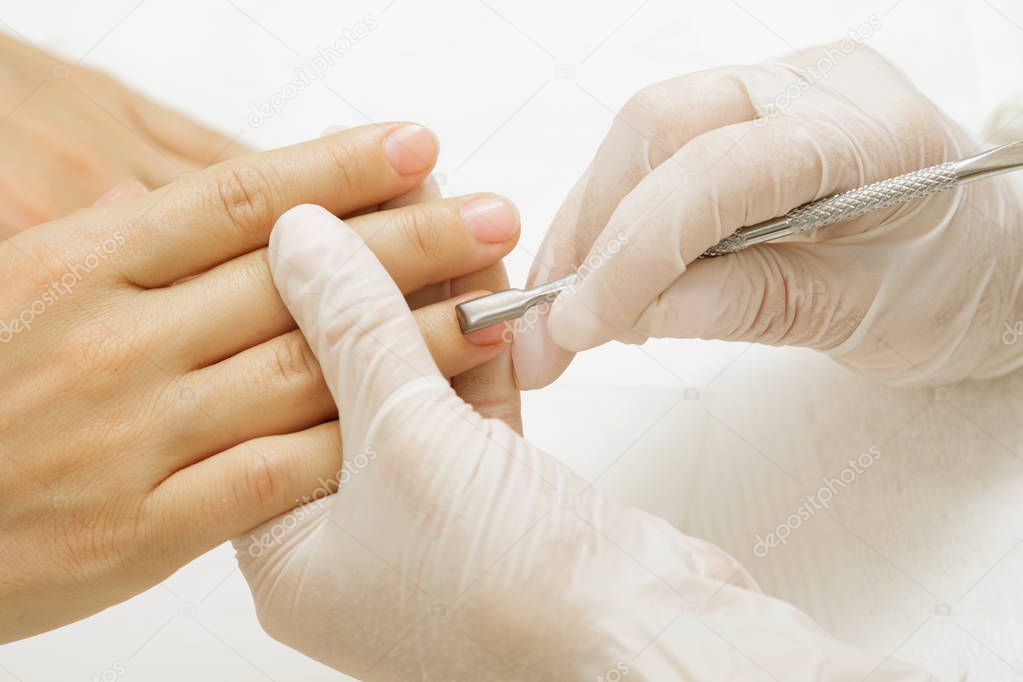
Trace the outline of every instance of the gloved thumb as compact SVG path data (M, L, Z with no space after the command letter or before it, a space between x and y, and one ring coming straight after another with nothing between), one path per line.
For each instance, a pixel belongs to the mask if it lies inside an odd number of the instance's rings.
M753 342L774 345L793 345L825 350L835 347L851 335L863 319L865 312L857 302L870 299L868 292L857 292L868 296L843 296L839 278L860 266L856 263L846 264L838 263L834 248L824 243L803 244L786 243L763 245L721 257L694 261L685 272L644 311L635 326L636 331L653 338L695 338Z
M384 402L402 388L418 382L450 389L440 374L424 342L407 303L389 274L359 236L325 208L302 204L284 213L278 220L269 238L269 263L275 285L318 360L327 385L338 406L343 421L345 442L363 442L366 434L357 432L369 428Z

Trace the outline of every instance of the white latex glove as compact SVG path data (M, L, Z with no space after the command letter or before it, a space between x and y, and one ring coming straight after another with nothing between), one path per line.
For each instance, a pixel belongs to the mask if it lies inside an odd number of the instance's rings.
M280 218L271 236L271 266L278 289L317 356L341 416L344 465L340 490L235 540L241 568L252 589L261 624L275 638L339 670L365 680L721 680L928 680L928 675L888 661L878 663L833 640L793 606L762 595L732 558L708 543L684 536L659 518L615 504L499 420L484 418L459 398L436 369L403 297L368 248L337 217L315 206L299 206ZM487 404L488 387L476 387L478 396Z
M762 65L715 69L663 82L640 91L624 107L590 165L557 214L529 276L531 286L581 268L583 279L576 292L562 295L548 317L521 326L513 351L519 383L524 388L543 386L559 376L576 352L612 340L641 341L648 337L702 338L804 346L828 352L835 360L888 384L941 383L1000 375L1023 364L1023 343L1004 345L1001 336L1023 318L1023 192L1016 176L989 179L823 229L812 235L715 259L694 261L699 254L735 229L780 215L816 198L977 152L980 148L897 70L871 49L849 40Z

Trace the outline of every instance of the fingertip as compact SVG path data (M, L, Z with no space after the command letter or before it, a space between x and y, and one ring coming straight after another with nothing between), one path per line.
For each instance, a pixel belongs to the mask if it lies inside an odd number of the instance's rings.
M502 244L509 250L517 243L520 235L520 216L517 208L511 200L498 194L486 193L473 196L464 201L461 207L463 221L470 234L482 245Z
M383 142L385 155L392 168L401 176L424 176L434 167L439 151L439 140L433 132L422 125L411 123L399 123L389 131Z
M564 291L552 305L547 321L546 328L552 342L566 351L576 353L592 348L615 338L618 334L614 327L595 312L595 307L587 306L581 297L581 292Z
M508 328L506 324L502 323L472 332L464 335L465 340L474 345L484 347L498 346L508 343Z
M326 229L333 229L342 222L323 207L313 204L300 204L284 212L275 223L269 237L269 257L271 268L282 261L293 261L303 244L320 243L313 237ZM296 267L300 267L299 263L291 263Z
M516 329L512 346L512 359L516 385L523 390L538 389L550 384L560 376L571 362L573 354L555 344L547 333L547 319L545 314L539 314L530 325L527 317L525 328Z

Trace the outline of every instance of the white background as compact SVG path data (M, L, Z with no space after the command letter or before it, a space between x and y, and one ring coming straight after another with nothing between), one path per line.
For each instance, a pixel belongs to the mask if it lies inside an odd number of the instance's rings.
M524 226L521 244L509 260L513 283L521 283L553 212L598 145L615 111L633 91L650 82L717 65L755 61L841 36L874 14L882 25L869 42L905 69L926 93L975 132L1000 99L1023 90L1023 4L1019 0L814 2L624 0L620 2L473 0L274 3L267 0L144 0L61 3L2 0L0 27L77 61L108 69L133 86L258 147L267 148L317 136L328 127L407 118L431 126L441 137L445 193L496 190L518 202ZM527 430L534 439L623 500L664 516L688 534L707 537L746 562L765 590L795 603L840 637L877 653L923 664L948 679L1023 679L1023 506L1019 492L1023 479L1022 376L980 385L893 390L862 381L811 352L707 342L652 342L643 347L610 346L581 356L557 384L527 399ZM187 566L162 585L83 622L0 649L0 681L93 679L117 668L125 680L327 680L338 676L263 636L229 547L221 547ZM753 555L754 538L781 524L820 483L873 445L882 458L781 546L761 559ZM369 15L377 26L317 82L259 128L249 124L250 105L269 99L317 54ZM570 66L571 78L556 77L558 64Z

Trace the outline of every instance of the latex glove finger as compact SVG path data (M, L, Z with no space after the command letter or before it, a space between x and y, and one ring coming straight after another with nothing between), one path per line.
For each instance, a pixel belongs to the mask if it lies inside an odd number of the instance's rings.
M752 120L755 112L744 85L730 70L717 69L676 78L644 88L631 98L621 110L587 170L569 193L555 217L534 261L527 284L532 286L567 275L584 264L587 253L622 199L654 169L674 155L681 146L696 136L720 126ZM534 322L517 324L513 352L517 382L522 389L538 388L550 383L564 371L574 355L551 342L546 327L549 307L542 307L531 317Z
M590 251L576 290L563 293L552 307L548 329L555 343L573 352L586 349L628 333L644 309L685 271L687 266L707 248L740 227L780 215L798 205L855 183L856 164L847 163L845 147L838 143L829 147L820 140L841 139L846 133L827 120L801 120L794 117L763 128L751 122L722 127L693 139L666 163L653 170L620 204ZM841 169L825 176L823 168Z
M636 330L649 338L696 338L754 342L776 345L795 345L827 350L844 341L862 321L865 312L859 305L858 298L846 296L843 287L832 278L845 265L827 245L776 244L767 245L719 258L697 261L647 308L636 323Z
M447 386L430 355L399 289L361 239L325 208L302 204L286 212L277 222L270 237L270 265L276 287L319 360L325 381L341 412L347 442L363 442L365 433L350 433L356 429L367 429L385 400L402 386L417 380ZM393 362L378 362L380 352L393 357ZM373 277L360 277L365 272L376 273Z

